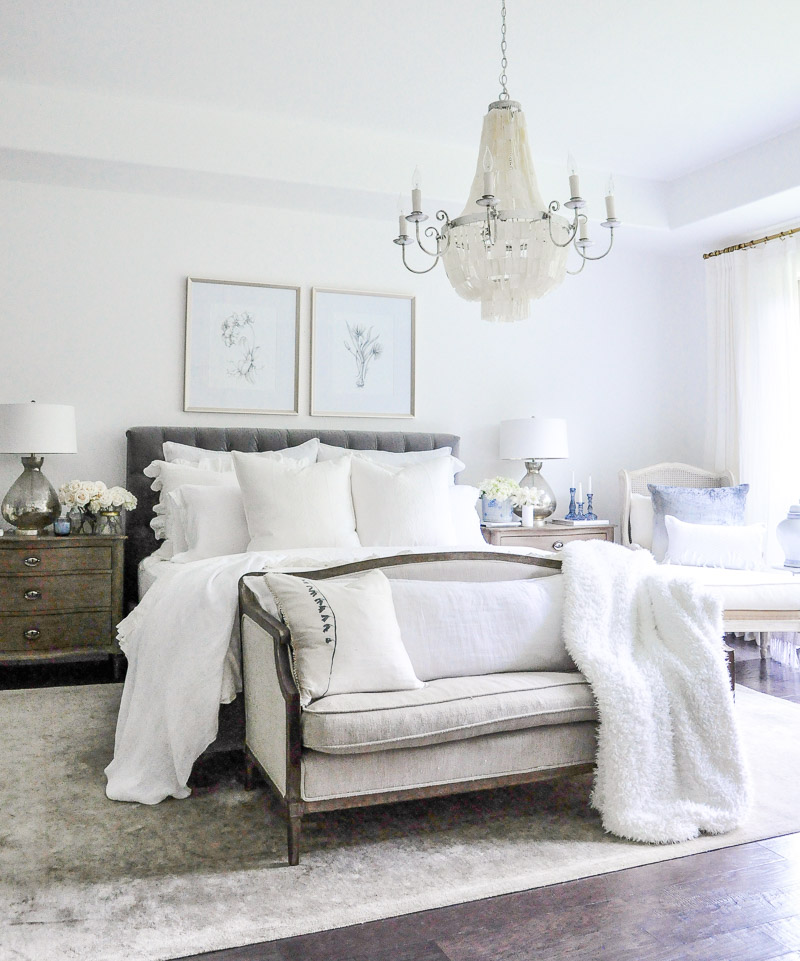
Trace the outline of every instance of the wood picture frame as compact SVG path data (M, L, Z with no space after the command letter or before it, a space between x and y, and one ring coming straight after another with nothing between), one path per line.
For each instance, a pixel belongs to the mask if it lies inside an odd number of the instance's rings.
M299 410L299 344L300 288L295 286L187 278L184 401L184 411L269 414L297 414Z
M310 415L388 418L409 418L415 416L415 297L404 294L318 288L312 288L310 406Z

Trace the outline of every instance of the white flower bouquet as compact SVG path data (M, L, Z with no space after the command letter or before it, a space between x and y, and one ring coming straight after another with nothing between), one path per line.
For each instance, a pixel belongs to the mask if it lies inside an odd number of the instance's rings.
M526 506L537 507L543 506L546 500L545 493L537 488L520 486L518 490L510 496L515 507L521 508Z
M74 480L59 487L58 495L60 503L69 509L71 514L74 510L82 515L73 524L73 532L85 530L84 521L92 520L105 513L117 514L122 511L135 509L138 499L123 487L119 486L108 487L101 481L88 481ZM119 530L113 526L101 529L106 533L115 533ZM100 533L95 522L93 529L95 533Z
M481 482L479 486L482 495L484 495L488 498L498 501L512 499L520 490L520 485L515 481L509 478L501 476L497 476L491 479L486 479Z

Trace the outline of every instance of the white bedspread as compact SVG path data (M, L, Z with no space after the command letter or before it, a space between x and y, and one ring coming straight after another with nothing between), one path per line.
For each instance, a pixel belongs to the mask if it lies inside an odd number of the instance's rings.
M238 579L247 572L268 569L311 570L346 562L424 549L372 548L354 549L306 549L232 555L182 565L174 564L157 579L133 612L119 624L118 637L129 664L116 729L114 758L105 771L108 780L106 792L110 799L155 804L169 796L185 798L192 792L186 785L195 760L216 737L219 704L230 702L241 688L241 674L236 625Z
M748 784L723 652L721 602L679 568L658 566L648 551L633 551L598 540L569 544L563 553L565 645L592 686L600 716L596 773L592 803L600 811L606 831L640 842L678 842L706 833L724 833L738 826L748 808Z

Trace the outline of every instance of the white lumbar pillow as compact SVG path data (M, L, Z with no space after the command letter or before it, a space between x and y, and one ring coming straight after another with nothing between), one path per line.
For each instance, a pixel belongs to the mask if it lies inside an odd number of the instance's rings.
M630 532L631 542L649 550L652 548L654 519L654 513L651 495L645 495L633 493L631 497L630 508Z
M480 490L468 485L454 485L449 488L449 495L452 517L454 536L453 544L460 546L471 546L485 548L486 542L481 530L480 519L475 505L480 497Z
M223 471L233 471L233 461L231 452L205 449L169 441L165 441L162 446L165 462L181 462L185 464L194 464L210 470ZM278 451L270 451L251 453L250 456L260 457L277 454L292 459L300 459L312 462L316 460L319 447L319 441L316 437L294 447L282 449Z
M748 525L698 524L686 522L667 514L664 519L668 540L665 562L678 565L712 567L743 570L758 570L764 568L764 551L766 527L763 523Z
M395 609L403 641L416 675L424 681L445 677L466 676L518 671L574 671L575 666L567 652L562 637L563 577L554 575L526 580L487 582L415 581L398 578L390 580Z
M359 547L350 488L350 457L322 463L306 464L302 461L256 458L233 451L235 472L241 486L250 539L247 549L251 551L264 551L300 547Z
M198 560L246 552L250 538L244 508L241 487L222 487L191 485L183 485L169 495L183 515L183 532L186 544L184 550L173 554L172 561L176 563L187 563Z
M376 464L362 459L352 458L352 494L359 540L363 546L452 546L455 542L450 494L451 469L448 458L439 457L425 462L402 468Z
M266 579L279 611L291 633L294 671L303 707L321 697L334 694L407 690L425 686L415 675L401 638L388 580L381 571L372 571L358 576L316 580L289 574L266 574Z
M438 458L447 458L451 471L452 476L465 469L465 464L460 460L452 455L452 448L446 447L429 450L400 452L377 450L354 450L320 443L317 457L318 461L330 460L346 455L376 463L388 466L403 467L425 462Z

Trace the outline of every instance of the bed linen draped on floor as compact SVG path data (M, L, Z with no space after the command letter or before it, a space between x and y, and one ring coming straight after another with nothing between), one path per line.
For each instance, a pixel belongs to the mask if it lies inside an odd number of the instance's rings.
M192 793L187 784L195 760L216 737L219 704L230 702L241 688L238 633L236 623L239 578L247 572L265 570L311 570L342 563L407 552L413 548L305 549L276 552L254 552L177 565L158 579L131 614L118 625L118 635L128 666L116 730L114 757L106 769L106 794L110 799L155 804L168 797L185 798Z
M662 843L688 840L701 832L724 833L737 827L747 814L749 789L723 650L723 629L720 603L675 567L658 566L648 551L632 551L600 540L570 543L563 551L564 599L564 638L567 649L592 687L599 713L597 764L592 800L607 831L631 840Z

